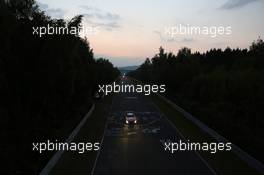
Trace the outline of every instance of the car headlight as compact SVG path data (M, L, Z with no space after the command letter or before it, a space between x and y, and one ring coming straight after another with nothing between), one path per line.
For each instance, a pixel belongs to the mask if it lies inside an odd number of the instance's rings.
M128 121L126 119L126 124L128 124Z
M134 123L137 123L137 120L135 120Z

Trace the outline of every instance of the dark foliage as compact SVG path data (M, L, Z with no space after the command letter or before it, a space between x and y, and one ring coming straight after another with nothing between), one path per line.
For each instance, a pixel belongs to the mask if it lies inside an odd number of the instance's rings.
M32 34L33 30L32 27L51 25L52 26L81 27L82 16L76 16L68 22L61 19L52 19L39 9L33 0L12 0L7 4L0 1L0 73L0 114L1 120L0 124L1 132L1 157L5 163L1 167L2 174L37 174L43 166L42 162L46 162L50 155L44 155L34 154L32 150L32 142L50 140L59 138L64 139L69 133L63 132L67 126L67 132L70 132L80 120L84 113L88 111L92 103L92 99L94 87L100 84L111 82L119 75L119 71L108 61L103 59L96 60L87 40L71 34L55 35L47 35L40 37Z
M166 53L163 48L160 48L159 53L154 56L151 60L147 58L145 62L135 71L130 73L131 76L144 82L153 83L166 84L167 90L166 96L182 106L200 119L232 141L240 146L259 159L263 161L264 154L263 150L264 144L264 120L263 116L264 96L264 45L263 40L259 39L252 43L249 50L245 49L234 49L226 48L225 50L217 49L213 49L202 54L198 52L192 54L190 49L186 48L179 50L178 54Z

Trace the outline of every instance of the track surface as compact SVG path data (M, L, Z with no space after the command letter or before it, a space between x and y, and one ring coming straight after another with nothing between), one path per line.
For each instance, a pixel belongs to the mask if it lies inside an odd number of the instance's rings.
M177 151L172 154L164 150L163 141L168 139L174 142L182 139L177 131L159 111L155 105L151 101L151 99L141 94L133 93L119 93L114 96L113 101L112 108L109 114L105 133L99 156L95 165L94 175L149 175L147 174L156 175L172 174L183 175L195 175L199 174L204 175L210 175L214 174L194 151ZM124 124L124 111L134 111L138 119L138 124L134 126L128 126ZM123 84L130 84L128 80L123 80Z

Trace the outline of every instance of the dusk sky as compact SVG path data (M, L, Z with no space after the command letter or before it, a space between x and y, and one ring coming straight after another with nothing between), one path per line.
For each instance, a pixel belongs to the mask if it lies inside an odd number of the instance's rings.
M44 0L38 1L41 10L47 11L47 14L54 18L60 18L69 19L76 15L80 14L84 15L83 23L83 27L95 26L99 26L99 33L92 35L86 35L94 52L96 57L104 57L110 60L116 66L140 65L147 57L152 57L157 53L160 46L164 47L166 51L171 51L177 54L177 50L185 46L190 48L194 51L205 51L211 48L225 48L229 46L232 48L240 47L241 48L248 48L252 41L257 39L260 36L263 40L264 30L264 25L263 21L264 13L264 0L187 0L183 1L175 0L134 0L132 1L118 0ZM167 37L164 29L169 26L178 26L179 24L192 26L207 27L214 26L218 27L222 26L225 27L230 26L232 30L232 34L213 37L207 35L178 35L171 39Z

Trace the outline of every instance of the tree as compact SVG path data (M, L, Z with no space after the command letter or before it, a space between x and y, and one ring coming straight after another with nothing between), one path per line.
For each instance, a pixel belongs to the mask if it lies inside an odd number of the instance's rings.
M260 56L264 56L264 43L262 39L260 38L258 38L256 42L255 40L250 47L250 51L253 55Z
M191 53L190 49L184 47L178 51L177 55L170 53L166 53L161 46L159 52L152 59L151 63L148 58L137 70L130 73L129 75L144 82L157 84L162 83L166 84L166 95L170 100L174 101L203 121L215 129L223 135L228 136L231 140L256 157L263 161L264 152L262 148L264 144L258 141L263 139L264 126L263 112L264 98L264 80L263 76L264 68L264 60L263 58L264 44L263 40L259 38L258 40L253 42L249 50L236 48L232 50L229 46L225 50L213 48L203 53ZM243 137L240 136L242 132Z

